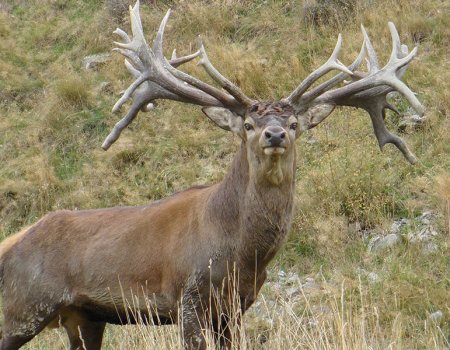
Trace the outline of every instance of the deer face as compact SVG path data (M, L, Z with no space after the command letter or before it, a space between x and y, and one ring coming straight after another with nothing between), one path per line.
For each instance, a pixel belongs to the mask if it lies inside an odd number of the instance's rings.
M250 171L258 178L268 180L271 184L279 185L284 179L287 172L292 171L295 159L295 151L294 144L296 139L299 135L298 120L294 113L293 109L290 105L279 102L259 102L252 105L247 111L244 117L235 114L227 109L216 107L208 107L203 109L204 113L218 125L224 129L231 131L238 135L244 142L247 152L247 158L249 163Z
M297 126L298 121L291 106L277 102L273 103L263 103L255 104L249 108L243 123L243 130L240 136L246 141L248 149L260 157L265 157L272 158L290 153L293 149L295 140L298 136Z

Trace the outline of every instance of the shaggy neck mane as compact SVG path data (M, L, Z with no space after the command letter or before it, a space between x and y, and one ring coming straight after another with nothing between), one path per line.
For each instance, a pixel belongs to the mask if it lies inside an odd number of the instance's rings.
M257 263L258 270L263 269L273 257L283 242L289 230L292 216L295 181L295 161L279 159L274 159L271 163L267 158L265 164L260 164L258 169L252 169L248 160L246 145L242 142L240 149L235 157L230 170L208 201L207 213L214 218L214 222L219 222L227 236L232 236L235 242L235 251L239 263L254 267ZM295 158L295 152L292 152L291 157Z

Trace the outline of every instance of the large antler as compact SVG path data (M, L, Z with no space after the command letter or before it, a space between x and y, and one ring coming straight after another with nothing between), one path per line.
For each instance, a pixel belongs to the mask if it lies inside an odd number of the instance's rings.
M313 128L324 120L333 110L335 106L352 106L364 109L369 113L378 142L381 150L386 143L392 143L399 149L410 163L414 164L417 160L407 146L403 139L387 130L384 122L385 116L385 108L390 109L398 113L396 109L386 101L386 97L389 92L397 91L404 96L419 115L423 115L425 110L414 94L401 80L408 65L414 57L417 51L417 46L409 54L407 46L401 44L398 33L393 23L388 23L392 38L392 52L388 63L380 69L378 63L378 59L365 29L361 26L364 38L362 49L356 60L348 67L343 66L337 58L341 45L341 39L340 35L335 49L330 59L322 66L308 76L285 100L292 105L302 117L302 128L307 129ZM343 71L334 77L312 89L307 91L317 80L332 69L337 69ZM356 72L366 53L367 54L368 73ZM353 80L342 87L331 89L349 77Z
M167 99L191 103L202 106L216 106L228 108L238 114L243 115L247 107L251 105L254 101L245 96L242 91L219 73L211 64L201 43L199 51L191 55L179 58L174 57L169 61L164 56L162 47L164 30L170 14L170 9L162 21L151 49L147 44L144 35L139 10L139 0L134 7L130 7L130 12L132 31L132 39L123 30L118 29L114 32L120 36L123 42L115 42L118 47L114 50L126 57L125 64L135 80L123 94L113 107L113 112L117 112L126 101L133 97L133 102L127 113L115 126L102 145L103 149L107 150L118 138L123 129L135 118L140 110L146 111L152 108L151 103L158 99ZM200 63L206 71L225 91L205 83L177 69L180 64L190 61L200 55Z

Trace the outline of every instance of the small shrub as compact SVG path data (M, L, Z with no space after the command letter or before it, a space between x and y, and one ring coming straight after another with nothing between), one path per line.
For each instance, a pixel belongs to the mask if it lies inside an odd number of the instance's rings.
M110 16L116 23L121 24L123 23L127 15L129 6L131 2L126 0L108 0L105 2L105 6L107 11Z
M303 17L306 24L316 26L321 26L331 24L335 24L343 22L355 13L357 6L357 2L353 0L319 0L314 4L304 6L304 13Z
M55 92L61 102L66 103L74 107L81 107L89 105L90 94L89 91L89 87L86 80L81 78L77 76L69 76L59 80L55 84Z

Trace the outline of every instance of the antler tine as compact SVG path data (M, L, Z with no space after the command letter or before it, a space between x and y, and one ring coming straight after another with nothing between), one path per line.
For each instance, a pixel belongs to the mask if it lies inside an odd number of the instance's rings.
M177 57L176 54L176 49L174 49L172 55L172 56L169 62L172 67L177 67L194 59L198 57L200 53L198 51L192 54L181 57Z
M380 149L383 150L384 145L388 143L394 144L402 153L407 160L412 164L416 164L417 159L413 153L409 149L406 143L403 139L396 135L390 132L386 127L384 120L384 110L380 108L374 108L368 110L372 123L373 127ZM392 108L386 104L384 107L387 108Z
M139 76L125 91L121 97L116 103L113 107L112 111L113 113L117 112L124 103L132 96L135 91L142 83L146 81L146 77L142 75L139 75Z
M309 75L300 84L288 97L283 99L292 105L297 105L299 100L302 96L312 84L325 74L334 69L340 70L345 73L349 75L353 75L353 73L344 65L337 58L342 46L342 35L339 33L337 42L332 54L325 64L324 64Z
M392 50L390 59L388 64L400 58L403 58L404 56L402 53L402 46L401 44L399 35L397 30L395 26L392 22L388 22L388 26L391 34L392 42Z
M134 67L126 58L124 61L124 62L127 69L133 76L136 79L141 75L140 71L135 68Z
M208 57L204 46L202 41L199 36L199 42L200 60L198 64L203 66L205 70L211 77L215 81L222 87L232 95L237 101L245 106L251 106L255 101L249 98L235 85L221 74L211 63Z
M134 7L129 6L129 11L131 20L132 34L133 36L132 41L125 32L120 29L117 29L113 32L117 34L125 41L124 43L118 42L113 43L121 48L131 50L136 52L143 53L146 51L147 45L143 32L139 11L139 0L138 0Z
M380 72L382 72L379 80L390 86L402 94L416 111L419 115L423 115L425 111L424 108L415 95L397 76L402 69L407 66L417 53L417 46L405 57L400 59L396 59L386 65Z
M172 75L181 80L203 91L221 101L224 106L227 106L239 113L242 113L242 103L229 94L227 94L213 86L207 84L200 80L181 71L176 69L174 65L168 64L166 67ZM201 53L199 49L196 54L196 57L200 56Z
M155 54L160 61L165 63L165 68L175 77L204 92L220 101L223 105L228 106L232 106L237 107L238 105L233 97L226 94L218 89L203 82L196 78L176 69L172 64L168 64L168 62L163 53L163 36L165 27L170 14L170 10L169 10L161 23L158 33L154 42L154 49ZM199 50L191 56L194 58L202 55L201 50Z
M160 26L154 41L153 50L155 54L161 61L162 63L164 60L164 56L162 44L163 42L163 37L165 28L167 24L167 22L171 13L171 9L169 9L161 22Z
M127 43L131 42L131 40L126 32L119 28L115 28L117 29L112 33L119 35L125 43Z
M363 34L366 49L367 53L368 67L369 74L373 73L379 70L379 65L376 53L373 47L369 36L368 36L367 32L362 24L361 25L361 30Z
M304 93L298 100L297 105L301 106L302 105L306 105L317 97L321 95L323 92L328 90L340 83L349 75L342 72L332 78L320 84L316 87L311 90ZM355 60L347 67L349 71L354 72L361 64L366 54L365 49L365 40L364 40L359 53Z
M135 100L130 108L124 117L118 122L117 122L112 130L105 139L101 146L105 151L109 149L112 144L119 138L121 133L132 121L137 115L140 110L143 106L144 102L140 100Z

